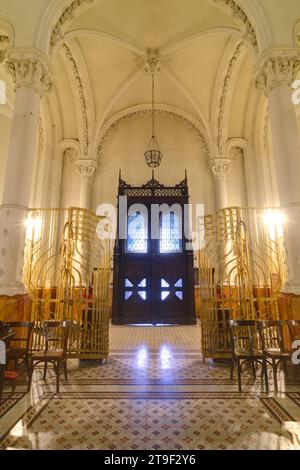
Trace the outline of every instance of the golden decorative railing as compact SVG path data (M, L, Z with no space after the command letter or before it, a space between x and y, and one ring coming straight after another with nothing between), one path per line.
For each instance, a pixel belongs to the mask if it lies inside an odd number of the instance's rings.
M43 345L42 322L49 319L58 320L73 320L68 349L69 355L83 359L99 359L107 357L109 348L108 339L108 330L110 314L111 240L98 238L99 224L105 229L105 224L109 224L108 219L103 219L88 211L77 208L71 208L67 210L30 210L28 222L23 279L31 298L31 320L37 322L33 342L33 349L39 349Z
M228 319L275 319L279 318L278 299L281 288L286 278L286 266L282 230L277 209L262 210L237 208L223 209L216 214L203 217L198 222L199 235L203 240L203 244L198 252L198 261L200 293L200 317L202 328L202 351L204 358L221 358L226 357L230 354L227 323Z

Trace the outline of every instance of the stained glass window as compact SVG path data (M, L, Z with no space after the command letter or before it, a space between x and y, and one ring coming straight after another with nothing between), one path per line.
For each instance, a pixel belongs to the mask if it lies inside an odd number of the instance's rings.
M173 212L163 213L160 219L160 253L179 253L182 251L181 228L180 220L176 213Z
M148 249L147 222L144 215L140 212L135 212L128 215L128 219L127 242L126 251L129 253L147 253Z

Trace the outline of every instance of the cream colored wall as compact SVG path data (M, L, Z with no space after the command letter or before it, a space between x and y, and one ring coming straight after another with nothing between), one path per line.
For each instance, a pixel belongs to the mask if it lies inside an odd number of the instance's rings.
M0 202L2 199L2 195L4 183L5 172L9 142L10 138L11 120L7 117L0 114ZM0 107L2 106L4 105L0 105Z
M160 146L163 153L162 165L155 172L155 177L163 184L172 186L183 179L185 169L187 169L191 203L204 203L207 214L213 211L214 205L212 179L201 146L201 142L194 131L186 127L184 123L169 116L156 116L156 122L157 134ZM141 185L151 178L151 169L147 167L143 156L151 134L151 121L150 116L144 117L139 116L133 119L123 121L120 127L113 130L104 144L94 182L94 209L101 203L116 203L118 180L118 170L122 169L122 178L133 185Z
M228 205L233 206L248 207L247 195L247 191L245 174L244 163L244 157L242 153L241 155L234 160L232 164L232 167L227 179L228 197Z

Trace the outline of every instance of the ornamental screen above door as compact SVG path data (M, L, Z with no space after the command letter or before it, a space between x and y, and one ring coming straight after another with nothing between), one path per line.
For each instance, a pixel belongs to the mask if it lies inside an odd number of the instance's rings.
M186 247L186 240L184 231L185 217L184 205L188 203L188 193L187 178L174 187L166 187L155 180L153 175L151 181L140 187L131 186L120 178L118 194L119 227L114 254L114 278L113 311L112 320L114 324L195 324L194 286L193 275L193 252ZM120 216L121 206L127 209L124 216Z

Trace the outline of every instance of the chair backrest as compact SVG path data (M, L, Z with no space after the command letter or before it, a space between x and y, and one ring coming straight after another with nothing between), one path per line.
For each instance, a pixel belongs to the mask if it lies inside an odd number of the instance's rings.
M284 343L283 332L284 320L263 320L261 321L257 321L257 325L260 335L263 350L268 349L278 349L283 352L284 348Z
M251 354L255 346L256 336L256 322L253 320L229 320L228 322L229 328L231 349L233 354L241 350L248 352Z
M293 342L296 340L300 340L300 320L287 320L286 323L288 327L290 335L291 341Z
M67 352L69 332L70 327L73 322L65 320L63 321L53 321L43 321L43 332L45 340L45 349L46 351L54 349L61 349L65 353Z
M25 322L12 321L14 322L8 322L8 324L12 329L15 335L14 336L11 342L10 346L13 350L14 347L20 348L23 348L29 350L33 331L34 327L34 322L29 322L23 321ZM14 343L18 343L15 346Z

